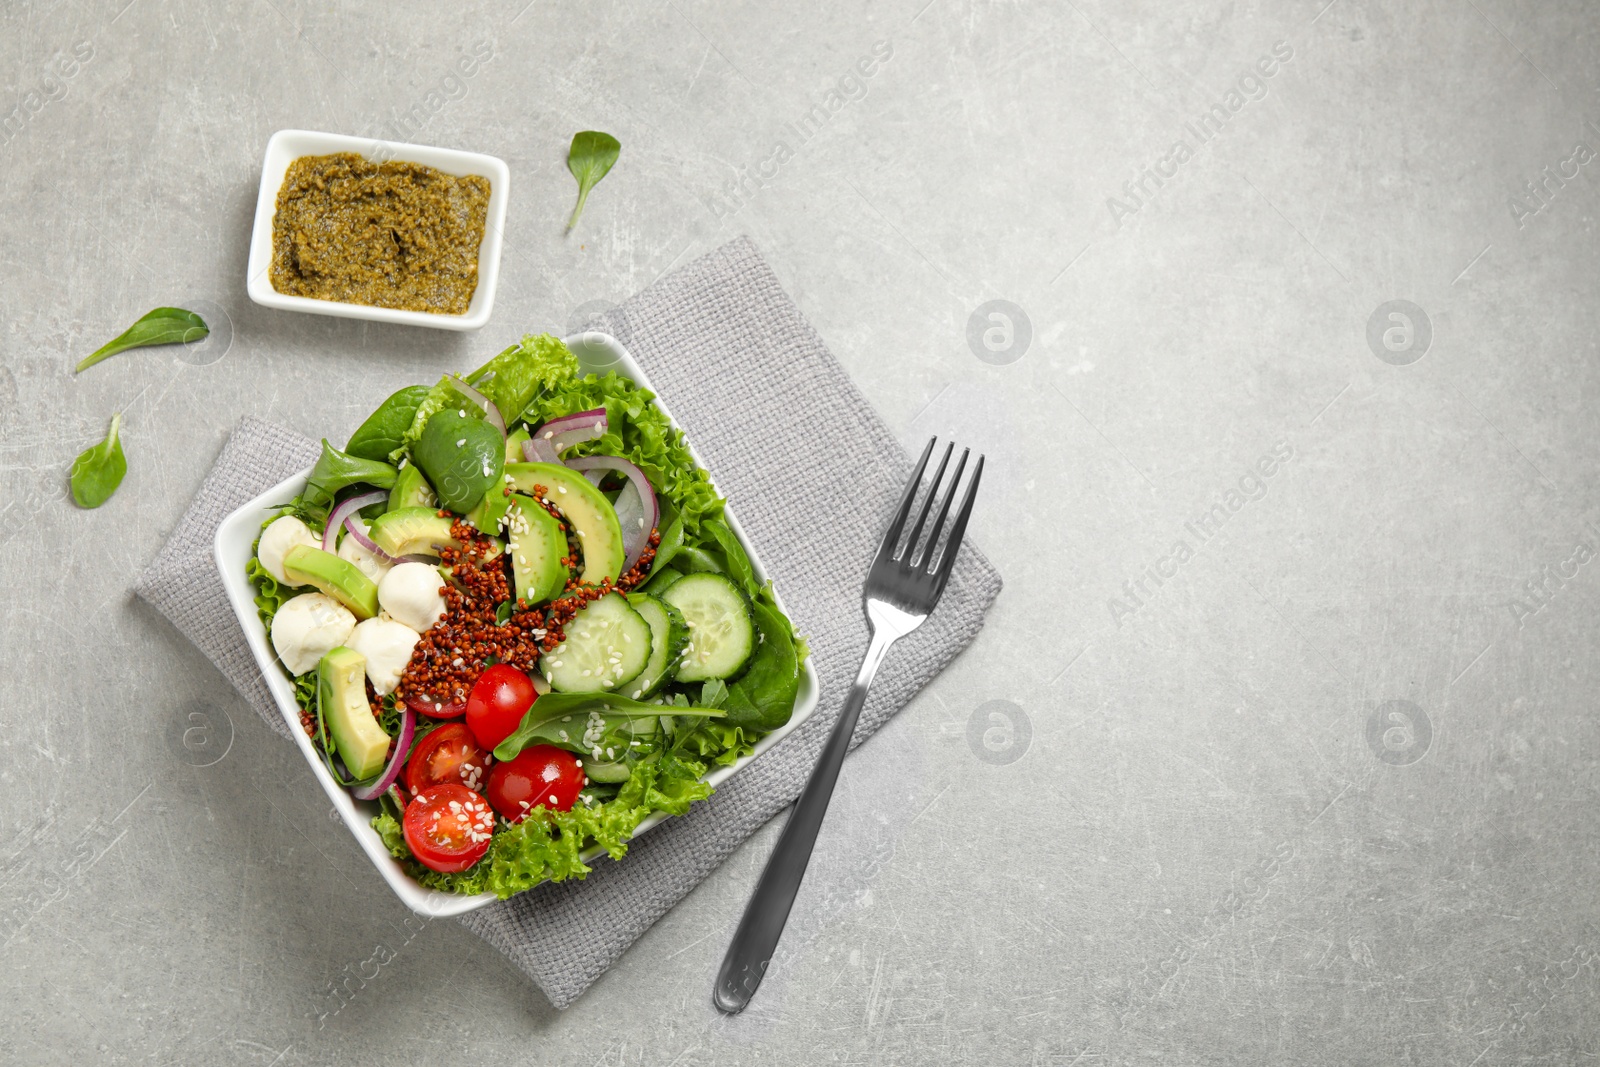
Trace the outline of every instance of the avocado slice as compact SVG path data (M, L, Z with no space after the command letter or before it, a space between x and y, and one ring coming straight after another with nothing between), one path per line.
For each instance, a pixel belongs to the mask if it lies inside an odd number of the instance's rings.
M437 499L432 489L416 465L409 463L399 470L395 484L391 489L388 504L389 510L414 507L437 508Z
M450 534L451 520L438 514L435 509L421 506L410 506L390 510L374 519L369 526L368 537L383 551L393 556L416 554L437 555L440 547L462 547Z
M570 569L561 562L568 550L565 532L560 522L535 500L528 496L514 495L506 498L510 503L510 521L507 528L516 596L530 606L552 599L564 590Z
M390 737L379 725L371 710L366 694L365 656L348 647L339 645L323 655L318 668L318 692L319 712L332 738L335 748L351 774L358 779L369 779L382 772L390 745Z
M283 568L285 576L295 585L310 585L346 606L360 620L375 617L378 611L377 585L354 564L330 552L303 544L294 546L284 557Z
M530 439L530 435L526 426L520 426L508 434L506 438L506 463L522 462L526 460L522 447L523 443Z
M504 469L516 491L531 495L535 485L544 485L551 502L567 519L576 534L585 565L580 579L585 583L597 585L605 578L615 581L621 574L626 557L620 525L612 506L603 494L579 473L566 467L542 463L508 463Z
M465 516L465 521L484 534L494 536L499 533L500 525L510 506L510 497L504 490L504 485L489 488L482 500Z
M368 536L380 549L392 556L399 556L416 554L438 556L440 547L461 548L462 544L450 535L451 519L441 516L433 509L422 507L409 507L386 512L373 520L368 529ZM503 550L503 544L497 539L491 539L490 558Z

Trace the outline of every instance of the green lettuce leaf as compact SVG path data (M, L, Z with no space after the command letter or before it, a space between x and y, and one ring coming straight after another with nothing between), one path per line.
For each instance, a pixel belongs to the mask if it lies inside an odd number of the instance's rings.
M261 564L252 550L252 555L246 566L246 574L256 589L254 600L261 621L270 633L273 618L282 605L301 591L279 583Z
M691 753L720 766L727 766L752 753L756 742L767 732L729 724L722 721L709 721L680 734L673 748L682 753Z
M562 341L548 334L525 336L519 344L510 347L464 378L495 404L509 427L519 420L537 395L544 391L577 380L579 369L576 359Z

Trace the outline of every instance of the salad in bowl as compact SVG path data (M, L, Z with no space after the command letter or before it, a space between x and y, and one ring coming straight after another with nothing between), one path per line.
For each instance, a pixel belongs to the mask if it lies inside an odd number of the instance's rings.
M715 487L651 392L627 374L587 372L562 340L530 335L474 372L396 391L338 449L327 441L297 496L270 502L243 569L275 664L292 688L300 730L334 786L349 793L389 854L415 883L444 893L505 898L548 881L584 876L602 852L621 860L634 834L710 795L713 784L790 726L809 675L806 648L740 537Z

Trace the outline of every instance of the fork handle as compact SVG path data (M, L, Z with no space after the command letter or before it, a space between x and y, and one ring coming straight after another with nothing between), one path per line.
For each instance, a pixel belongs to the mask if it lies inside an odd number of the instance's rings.
M736 1013L744 1009L760 984L772 958L806 870L843 761L871 683L890 646L898 635L876 627L863 664L806 784L749 901L723 961L712 997L716 1006L726 1013Z

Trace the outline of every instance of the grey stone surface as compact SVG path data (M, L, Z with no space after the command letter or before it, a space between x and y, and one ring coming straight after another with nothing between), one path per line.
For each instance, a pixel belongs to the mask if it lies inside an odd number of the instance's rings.
M1596 163L1598 14L1590 3L960 4L405 6L113 1L9 4L0 13L0 172L0 699L1 1059L31 1063L1035 1063L1575 1063L1598 1053L1596 617ZM979 442L992 457L973 534L1008 581L983 636L953 668L851 759L774 972L744 1017L721 1019L708 1003L716 963L777 828L769 826L650 932L574 1007L558 1015L492 950L452 924L409 925L283 747L184 640L128 595L241 414L252 411L316 436L345 434L386 389L480 359L526 329L563 328L586 303L619 299L738 232L752 235L811 321L909 446L933 431ZM500 154L514 172L499 304L490 327L467 337L264 311L244 297L243 264L263 145L283 126L374 134L400 109L432 104L416 140ZM70 365L151 306L203 301L222 310L231 344L129 353L74 379ZM67 464L125 409L128 481L105 508L81 513L65 498ZM625 149L570 238L565 142L577 128L609 129ZM1000 299L1027 314L1027 351L1006 351L1022 320L968 319ZM1432 336L1419 359L1420 319L1368 321L1398 299L1423 310ZM469 78L446 81L457 58L485 41L492 57ZM841 83L878 40L893 43L870 77ZM1195 128L1214 102L1224 117L1203 142Z

